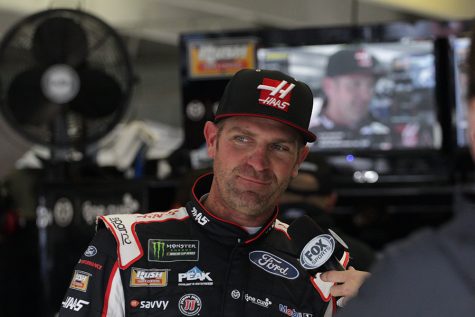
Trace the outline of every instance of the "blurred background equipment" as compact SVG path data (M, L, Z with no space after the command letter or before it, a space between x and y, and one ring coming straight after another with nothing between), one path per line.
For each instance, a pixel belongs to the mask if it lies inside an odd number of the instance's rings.
M16 305L13 301L3 306L6 314L24 309L23 314L41 314L50 315L57 311L69 280L71 269L93 235L95 215L106 212L136 212L142 205L144 191L140 184L129 184L118 178L116 183L109 180L105 185L101 180L105 174L95 165L96 143L113 129L123 118L128 107L134 79L129 55L123 41L116 31L100 19L83 11L70 9L51 9L28 16L17 23L6 33L0 45L1 114L14 130L30 142L47 148L50 154L42 159L43 170L28 174L35 179L33 191L37 193L36 222L38 238L18 239L13 254L22 255L26 263L38 263L40 282L29 283L21 279L17 281L18 285L28 285L38 290L36 298L39 302L33 305ZM5 234L11 232L14 220L8 210L3 223ZM15 276L27 276L17 271L21 266L16 265L8 270ZM14 188L14 176L8 183ZM22 298L8 294L13 300ZM37 307L42 309L39 313Z
M100 19L82 11L65 9L54 9L37 13L22 20L12 27L4 37L0 47L0 79L2 83L1 96L1 112L16 131L32 142L47 146L53 151L55 159L64 159L64 150L72 148L84 153L90 145L111 131L122 118L127 107L132 88L133 80L131 64L124 44L117 33Z

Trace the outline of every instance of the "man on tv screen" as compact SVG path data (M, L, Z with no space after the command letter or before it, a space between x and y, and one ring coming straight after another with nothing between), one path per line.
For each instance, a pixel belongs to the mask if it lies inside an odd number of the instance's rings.
M376 58L363 48L346 48L333 54L329 58L321 88L325 96L325 101L319 114L314 118L311 130L319 133L319 147L326 148L335 148L339 147L350 148L362 148L371 147L371 144L376 143L383 148L386 140L390 147L390 128L373 117L369 109L374 93L374 87L376 82L382 74L381 64Z

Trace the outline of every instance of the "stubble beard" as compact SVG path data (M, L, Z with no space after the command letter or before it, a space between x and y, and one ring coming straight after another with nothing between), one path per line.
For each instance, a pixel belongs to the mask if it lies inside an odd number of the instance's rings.
M251 172L252 177L264 180L273 180L269 186L274 188L261 193L244 188L240 185L237 184L239 175L249 175L249 169L241 166L234 169L225 177L226 181L218 186L221 195L227 203L228 207L249 216L259 216L273 209L276 203L278 198L285 189L290 181L290 179L280 185L278 184L274 175L270 175L256 176L256 172ZM276 187L272 185L277 184Z

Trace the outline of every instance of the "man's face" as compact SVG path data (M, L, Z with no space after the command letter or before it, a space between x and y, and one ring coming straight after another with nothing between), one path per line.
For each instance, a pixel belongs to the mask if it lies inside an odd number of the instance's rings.
M210 195L215 195L211 198L222 209L229 210L239 213L238 217L253 217L260 216L267 218L272 211L279 197L285 190L292 177L297 175L298 167L307 154L308 148L299 145L298 133L288 126L273 120L253 117L233 117L223 120L221 131L214 123L208 122L205 131L208 147L208 153L214 160L214 171L215 175Z
M350 127L356 124L368 114L368 108L373 96L373 90L375 81L373 76L369 74L353 74L349 75L343 75L324 79L323 88L328 99L328 103L326 111L327 115L337 124L346 125Z

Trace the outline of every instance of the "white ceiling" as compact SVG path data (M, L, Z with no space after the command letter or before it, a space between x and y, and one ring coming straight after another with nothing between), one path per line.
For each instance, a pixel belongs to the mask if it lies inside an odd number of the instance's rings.
M179 34L184 32L226 30L259 27L272 27L293 28L297 27L353 23L355 19L362 23L401 19L408 16L427 18L456 19L466 19L475 16L475 4L473 0L328 0L294 0L290 1L274 0L81 0L0 0L0 32L7 30L14 22L28 15L41 10L60 7L79 8L96 15L126 34L162 43L176 45Z

